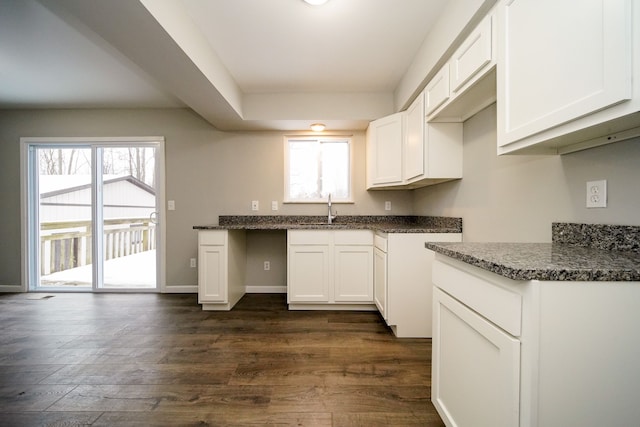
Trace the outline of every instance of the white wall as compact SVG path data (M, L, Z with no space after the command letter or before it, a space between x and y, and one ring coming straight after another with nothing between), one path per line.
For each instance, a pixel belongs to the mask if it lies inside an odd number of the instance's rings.
M640 225L640 139L622 142L561 156L496 156L496 108L493 104L464 123L464 154L463 179L414 191L414 210L416 214L458 216L463 217L463 237L465 241L546 242L551 241L551 222L575 222ZM606 179L608 183L609 206L604 209L585 209L586 181Z

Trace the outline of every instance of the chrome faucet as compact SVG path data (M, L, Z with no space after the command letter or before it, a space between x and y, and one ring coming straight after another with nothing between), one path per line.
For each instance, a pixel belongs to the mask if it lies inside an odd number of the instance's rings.
M329 193L328 198L328 224L332 224L334 219L336 219L337 215L332 215L331 208L332 204L331 199L331 193Z

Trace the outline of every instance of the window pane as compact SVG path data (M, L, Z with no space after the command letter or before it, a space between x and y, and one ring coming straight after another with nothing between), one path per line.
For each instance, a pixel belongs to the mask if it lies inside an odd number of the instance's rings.
M322 192L321 196L324 198L331 194L334 199L349 199L349 147L347 141L340 141L338 142L324 142L321 144L322 150Z
M350 141L343 139L334 139L297 138L288 140L287 148L288 154L287 174L288 178L287 199L293 201L312 201L325 199L331 193L333 200L350 200Z
M289 197L292 199L311 199L320 197L319 191L318 175L319 144L315 141L290 141L289 164L290 180Z

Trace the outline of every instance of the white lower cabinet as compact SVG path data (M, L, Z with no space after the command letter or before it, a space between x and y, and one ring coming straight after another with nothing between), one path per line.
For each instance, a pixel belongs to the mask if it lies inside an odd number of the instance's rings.
M439 254L433 264L434 300L434 321L432 371L432 402L447 426L468 427L561 427L572 426L589 427L637 425L640 418L640 406L636 403L640 392L640 371L637 366L640 344L637 326L640 322L640 282L515 281Z
M198 232L198 300L204 310L230 310L245 293L246 246L245 232L241 230L204 230Z
M436 287L434 291L434 326L432 391L433 401L439 412L449 421L446 425L482 427L515 426L519 425L519 394L520 342Z
M356 308L360 309L373 308L373 233L368 230L291 230L287 233L288 245L287 289L289 309L323 309L336 308L341 309Z
M375 293L374 298L378 309L389 326L397 337L406 338L427 338L432 336L432 292L431 271L434 255L433 251L425 251L424 246L425 242L459 242L463 239L461 233L377 233L375 240L374 268Z

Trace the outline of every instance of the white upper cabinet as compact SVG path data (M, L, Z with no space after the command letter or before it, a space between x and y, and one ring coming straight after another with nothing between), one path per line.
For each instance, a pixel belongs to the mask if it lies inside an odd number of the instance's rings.
M494 53L493 43L494 39L492 32L494 16L491 14L484 19L454 54L449 62L450 84L451 93L455 94L464 89L466 83L470 81L488 65L494 60Z
M582 0L577 3L572 0L511 0L500 3L498 95L498 153L502 154L516 151L562 153L606 143L619 137L616 133L640 126L640 118L637 113L640 108L640 82L632 86L633 79L640 81L640 60L631 53L640 49L638 31L640 2L636 0Z
M426 91L419 95L405 113L405 134L403 151L404 159L404 184L409 188L415 188L449 180L462 178L462 144L463 140L462 123L436 123L426 122L424 114L427 95Z
M402 151L403 129L403 117L402 113L397 113L371 122L367 130L367 186L370 187L378 185L399 184L402 182Z
M495 14L492 10L477 26L462 43L443 67L432 79L425 88L426 97L426 114L428 122L462 122L496 101L495 71L497 44L496 40L497 20Z
M447 63L442 68L431 80L424 89L425 97L426 114L430 115L447 101L449 100L450 90L450 81L449 64Z
M409 189L422 187L454 179L462 178L462 123L427 123L425 117L426 91L418 96L407 110L372 122L369 127L367 141L368 162L367 167L368 182L367 189L405 188ZM397 118L401 118L401 129L397 129Z
M424 113L425 109L425 94L423 91L405 112L405 134L403 151L404 161L403 177L405 181L424 175L425 171L424 157L425 145L424 137L425 119Z

